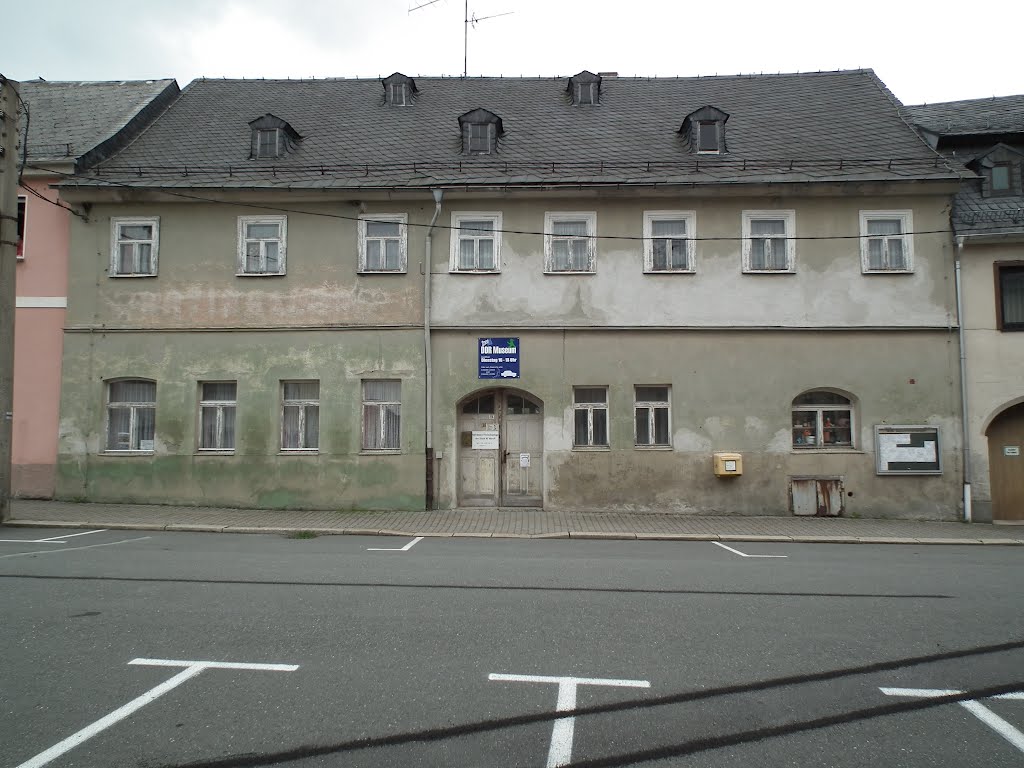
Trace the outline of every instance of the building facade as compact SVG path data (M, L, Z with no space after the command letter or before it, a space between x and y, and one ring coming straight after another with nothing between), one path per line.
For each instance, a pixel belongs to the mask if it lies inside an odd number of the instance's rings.
M129 142L179 91L174 80L132 82L67 82L27 81L18 86L25 105L20 120L20 145L24 162L20 177L16 279L15 365L12 449L12 496L48 499L55 490L63 331L66 307L70 217L86 215L82 210L71 211L53 187L74 172L76 162L89 155L100 156Z
M961 514L960 386L953 248L947 211L962 174L906 125L897 102L869 70L823 74L679 79L629 79L583 73L564 79L414 79L293 81L195 81L135 143L60 185L63 196L90 207L89 221L73 221L68 317L65 334L58 495L68 498L301 508L537 507L707 513L853 515L954 519Z
M1024 95L942 103L906 108L907 115L934 147L972 172L955 199L951 215L961 275L964 337L965 403L973 516L977 520L1008 523L1024 521L1024 332Z

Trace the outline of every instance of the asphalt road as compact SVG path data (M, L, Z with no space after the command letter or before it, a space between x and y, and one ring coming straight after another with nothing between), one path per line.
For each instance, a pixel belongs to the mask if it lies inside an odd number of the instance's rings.
M281 536L0 529L0 562L0 766L7 768L157 766L594 766L1021 766L1024 762L1024 694L1024 630L1021 591L1023 549L1010 547L900 546L627 541L451 539L412 540L347 536L291 539Z

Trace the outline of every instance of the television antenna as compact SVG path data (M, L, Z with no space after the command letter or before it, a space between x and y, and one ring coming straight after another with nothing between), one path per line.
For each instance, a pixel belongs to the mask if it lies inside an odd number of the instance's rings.
M475 11L471 16L468 6L468 0L464 0L464 65L463 78L468 77L468 31L471 24L475 30L478 23L483 21L513 14L515 11L504 12L481 17L476 16ZM408 13L411 13L422 8L435 4L441 0L428 0L408 9Z

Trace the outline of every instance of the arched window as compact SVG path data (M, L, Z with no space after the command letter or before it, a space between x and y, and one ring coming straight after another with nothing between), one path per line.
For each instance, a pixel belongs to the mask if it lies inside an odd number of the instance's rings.
M794 448L807 449L853 448L854 412L853 404L849 398L833 392L821 390L814 390L800 395L793 400L792 409L792 443Z

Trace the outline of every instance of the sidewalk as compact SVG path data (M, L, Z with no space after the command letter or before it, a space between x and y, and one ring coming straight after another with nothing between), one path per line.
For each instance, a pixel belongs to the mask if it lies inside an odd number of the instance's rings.
M304 530L321 534L543 538L655 539L861 543L1024 545L1024 527L938 522L835 518L758 517L711 517L682 515L597 512L551 512L532 509L471 509L401 512L282 511L152 505L82 503L13 499L12 518L6 525L19 526L253 533L284 533Z

